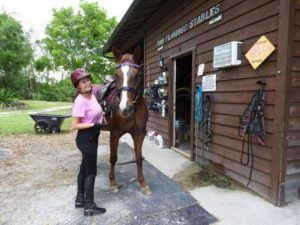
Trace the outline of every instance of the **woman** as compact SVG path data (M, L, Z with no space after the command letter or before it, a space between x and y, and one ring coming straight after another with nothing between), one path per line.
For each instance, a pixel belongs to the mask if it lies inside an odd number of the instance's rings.
M100 132L100 128L103 118L103 112L95 97L92 93L91 75L83 68L79 68L72 72L71 77L72 84L78 90L73 103L72 114L72 129L78 130L76 138L76 144L82 154L82 159L77 181L77 194L75 202L75 208L84 208L84 216L91 216L97 214L102 214L106 212L106 209L98 207L94 202L94 185L97 172L97 154L98 140Z

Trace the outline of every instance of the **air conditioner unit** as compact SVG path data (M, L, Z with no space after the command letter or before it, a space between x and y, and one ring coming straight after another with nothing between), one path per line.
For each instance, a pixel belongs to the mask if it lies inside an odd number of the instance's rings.
M241 46L242 42L233 41L228 43L227 43L214 47L214 52L213 67L216 68L220 68L236 66L241 64Z

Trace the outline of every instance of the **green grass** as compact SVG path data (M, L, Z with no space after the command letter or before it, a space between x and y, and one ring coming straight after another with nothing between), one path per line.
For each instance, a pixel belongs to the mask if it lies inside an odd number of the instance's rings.
M71 105L71 103L67 102L56 102L44 101L28 100L24 100L21 102L24 102L29 105L29 108L27 108L31 110L36 109L42 109L54 107L65 106Z
M30 110L22 110L14 111L12 110L8 111L4 111L9 114L0 114L0 135L20 134L25 133L35 133L34 128L35 123L28 113ZM26 101L27 104L29 104L29 108L32 110L44 109L49 108L63 106L71 106L71 103L54 102L38 101ZM61 126L61 132L68 131L71 126L71 118L66 118ZM71 109L67 109L65 110L60 110L48 112L45 113L54 114L67 115L71 115Z
M28 106L28 108L26 109L10 110L12 109L4 109L0 108L0 112L16 112L23 111L25 112L29 110L39 110L54 107L69 106L73 103L67 102L53 102L47 101L29 100L23 100L20 102L23 102L27 104Z

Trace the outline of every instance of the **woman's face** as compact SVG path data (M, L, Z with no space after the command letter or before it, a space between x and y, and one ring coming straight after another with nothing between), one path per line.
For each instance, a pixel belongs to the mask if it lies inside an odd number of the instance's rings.
M79 92L85 93L91 91L92 87L91 79L90 77L86 77L80 80L79 81L77 88L81 91Z

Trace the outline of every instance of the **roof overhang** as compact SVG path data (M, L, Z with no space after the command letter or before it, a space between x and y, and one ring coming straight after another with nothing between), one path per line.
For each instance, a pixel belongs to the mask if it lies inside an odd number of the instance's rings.
M122 51L126 50L129 47L125 45L134 35L134 40L138 40L143 39L144 33L139 33L137 32L156 11L160 8L162 4L166 2L166 0L134 0L133 2L127 11L114 31L108 40L105 44L102 49L103 54L110 52L113 45Z

